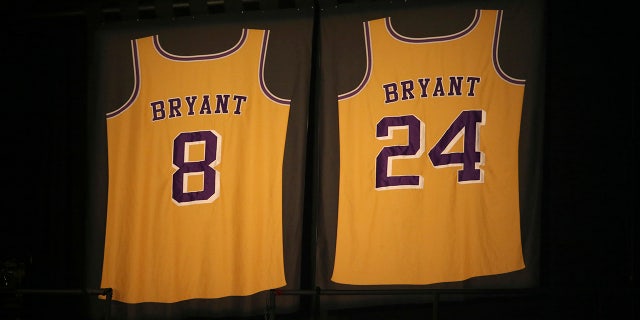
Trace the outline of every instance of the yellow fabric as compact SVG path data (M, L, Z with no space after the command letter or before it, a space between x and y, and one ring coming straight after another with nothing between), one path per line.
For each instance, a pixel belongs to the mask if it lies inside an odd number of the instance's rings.
M131 41L134 59L139 62L139 73L135 75L139 88L125 106L107 115L109 180L106 234L101 287L114 288L113 300L127 303L150 302L173 302L190 299L248 295L285 285L282 236L282 165L290 101L272 96L266 89L261 89L261 52L266 49L268 30L242 30L248 37L239 43L235 51L217 55L190 57L172 56L161 48L162 37L156 38L160 44L154 45L154 36ZM197 196L205 187L205 180L211 193ZM226 110L222 109L227 94Z
M370 75L364 77L362 86L339 96L340 181L336 252L332 281L344 284L370 285L377 284L428 284L463 280L477 276L505 273L524 268L520 235L518 181L518 143L525 81L499 76L500 69L492 60L492 49L499 11L478 9L479 23L451 39L439 38L393 38L383 18L364 23L365 35L368 27L370 32ZM429 152L464 110L478 110L484 119L477 123L477 149L484 157L474 165L484 173L477 180L458 181L459 164L437 166L432 163ZM376 159L385 147L408 145L408 127L394 126L385 139L375 132L381 119L395 116L418 120L413 127L422 140L414 157L396 157L386 169L390 176L412 175L420 177L419 184L376 188ZM468 132L461 130L462 136L443 153L463 152L463 143ZM451 86L450 76L463 77L459 91ZM430 79L423 91L419 80ZM396 83L397 91L390 89L389 83Z

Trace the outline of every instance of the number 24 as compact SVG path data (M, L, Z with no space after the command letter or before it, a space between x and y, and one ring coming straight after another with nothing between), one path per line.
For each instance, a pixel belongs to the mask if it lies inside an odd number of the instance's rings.
M434 167L439 168L455 166L462 166L457 175L457 183L483 183L483 171L478 168L484 161L483 154L479 150L479 127L485 124L486 114L484 110L466 110L461 112L428 153L429 158ZM404 145L395 145L383 147L376 157L376 188L381 190L390 189L423 188L423 177L418 175L403 175L395 176L391 174L393 160L417 158L423 154L425 147L425 124L414 115L403 115L401 116L384 117L377 123L376 138L382 140L391 139L394 130L403 129L408 130L408 143ZM464 135L464 143L463 152L450 152L450 148Z

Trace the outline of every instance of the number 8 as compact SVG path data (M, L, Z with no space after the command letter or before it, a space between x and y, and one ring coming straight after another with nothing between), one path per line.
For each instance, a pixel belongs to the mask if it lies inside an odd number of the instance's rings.
M220 162L220 149L221 139L215 131L197 131L195 132L185 132L181 133L175 138L173 146L173 165L178 170L173 174L172 193L172 199L179 205L187 205L201 203L208 203L212 202L219 196L220 190L220 181L219 172L213 168ZM187 161L189 154L189 147L198 144L204 144L204 159L199 161ZM197 191L186 191L188 178L200 175L203 180L203 190Z

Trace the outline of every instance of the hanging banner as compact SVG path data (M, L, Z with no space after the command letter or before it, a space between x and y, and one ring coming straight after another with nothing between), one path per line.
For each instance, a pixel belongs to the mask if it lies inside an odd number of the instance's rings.
M106 210L97 210L95 220L104 237L93 244L104 253L100 271L100 288L113 288L113 301L127 304L162 304L193 305L193 299L218 299L216 303L201 308L216 313L227 311L234 315L264 310L264 300L269 289L298 289L300 284L301 233L311 50L312 15L299 11L282 10L275 14L260 13L122 23L102 27L96 34L97 81L96 96L96 142L106 144L106 153L96 155L96 165L109 172L93 203L98 208L106 203Z
M538 270L540 154L542 70L541 7L533 1L494 1L488 2L433 4L373 4L369 6L344 6L324 9L320 21L320 64L321 94L319 98L319 179L321 198L318 220L318 246L316 284L326 289L433 288L518 288L536 286ZM375 300L371 298L326 297L337 300Z

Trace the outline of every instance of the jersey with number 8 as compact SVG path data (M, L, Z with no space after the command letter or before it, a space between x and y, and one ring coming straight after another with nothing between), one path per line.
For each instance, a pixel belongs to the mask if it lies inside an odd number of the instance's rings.
M132 40L136 84L132 97L123 107L107 114L109 161L109 190L103 273L101 286L114 288L113 299L127 303L154 302L167 303L190 299L248 295L285 285L282 234L282 185L283 159L289 112L289 100L277 98L266 89L263 73L269 30L243 29L237 45L223 52L203 55L183 56L172 54L163 48L159 35Z
M340 180L336 254L332 281L347 284L426 284L464 280L472 277L510 272L524 268L521 245L518 182L518 142L525 81L507 76L499 67L497 52L502 10L477 10L474 19L466 29L452 35L426 38L411 38L394 31L390 17L364 23L368 68L362 83L352 91L339 96Z

